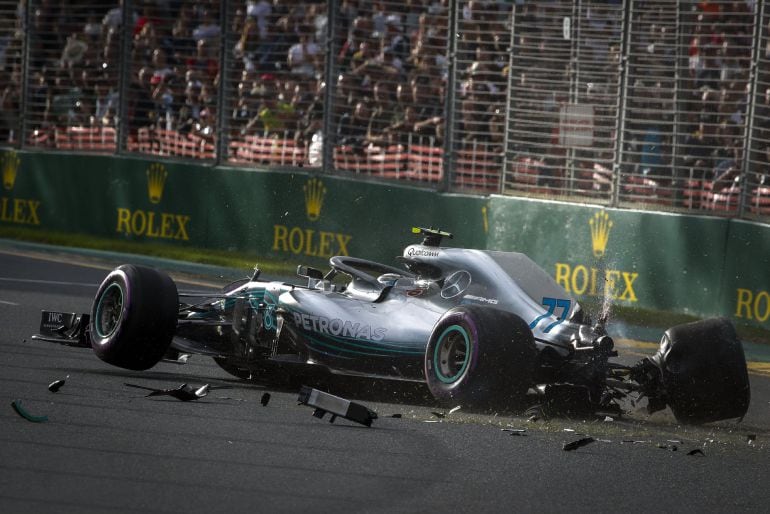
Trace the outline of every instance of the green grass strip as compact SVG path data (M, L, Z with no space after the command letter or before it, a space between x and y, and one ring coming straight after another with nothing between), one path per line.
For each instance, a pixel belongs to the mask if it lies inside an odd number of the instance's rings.
M101 238L77 234L36 230L19 227L0 226L0 238L5 238L58 246L132 254L238 269L251 269L257 262L262 271L268 274L284 275L293 275L296 269L296 263L262 258L244 252L216 250L151 243Z

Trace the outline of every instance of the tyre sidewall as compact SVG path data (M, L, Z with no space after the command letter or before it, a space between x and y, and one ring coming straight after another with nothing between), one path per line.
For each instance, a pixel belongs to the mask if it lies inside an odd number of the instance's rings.
M442 403L456 402L473 406L513 405L523 397L532 381L536 351L531 331L519 317L511 313L483 306L461 306L447 312L439 321L434 328L426 350L425 363L425 378L431 393ZM436 368L438 347L446 330L454 326L462 328L467 335L468 345L466 364L459 375L449 380L442 380Z
M462 391L472 387L473 378L479 366L480 357L479 328L473 317L467 311L454 311L444 316L436 326L429 342L426 352L426 376L430 390L438 400L458 399L463 396ZM466 333L468 345L465 364L460 375L452 380L443 379L439 376L440 372L437 368L438 353L442 335L453 326L460 327ZM480 392L472 396L479 396Z
M124 269L119 268L112 271L102 283L96 295L91 314L92 323L90 332L92 348L99 358L108 362L111 354L120 351L121 342L133 337L128 330L131 320L136 316L131 311L134 305L129 280ZM119 322L112 332L105 336L100 336L97 327L100 322L98 317L105 292L114 285L120 287L123 297L123 302Z
M92 347L97 356L105 362L128 369L143 370L154 366L163 356L171 342L176 329L178 306L178 297L175 283L167 275L154 269L141 266L123 265L112 271L104 280L98 290L92 307L90 329ZM116 285L121 289L123 296L123 304L118 323L111 333L100 336L96 328L98 321L97 315L105 292Z
M750 387L743 348L731 322L724 318L716 318L678 326L670 329L665 334L659 351L655 358L661 368L663 384L667 392L667 402L678 421L690 424L697 424L744 416L750 401Z

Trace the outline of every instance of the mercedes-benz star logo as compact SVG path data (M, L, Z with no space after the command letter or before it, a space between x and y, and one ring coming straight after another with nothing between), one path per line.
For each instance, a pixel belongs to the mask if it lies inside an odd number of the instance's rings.
M460 270L452 274L445 280L444 285L441 291L441 297L447 299L453 298L461 294L468 288L471 283L471 276L469 272L464 270Z

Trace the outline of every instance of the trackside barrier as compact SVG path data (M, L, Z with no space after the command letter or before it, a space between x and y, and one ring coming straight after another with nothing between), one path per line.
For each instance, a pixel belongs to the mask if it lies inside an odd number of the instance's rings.
M552 274L561 285L588 306L606 301L633 308L671 311L703 316L723 315L770 329L770 227L764 224L711 216L667 214L492 195L486 198L437 192L399 184L385 184L307 173L267 171L96 155L86 157L54 152L0 152L3 186L0 198L0 229L16 227L151 243L160 243L249 253L256 259L287 260L324 267L332 254L354 255L391 263L414 238L407 229L412 226L433 226L452 231L456 237L446 245L525 252ZM755 208L768 208L767 185L756 186ZM706 188L700 201L716 201Z

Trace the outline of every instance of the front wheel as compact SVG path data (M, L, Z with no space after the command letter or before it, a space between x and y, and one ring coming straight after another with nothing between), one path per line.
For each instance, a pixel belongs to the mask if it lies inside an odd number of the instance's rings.
M132 265L122 265L111 272L100 285L92 307L89 329L92 348L98 357L109 364L132 370L144 370L150 368L160 361L168 348L175 333L179 305L176 285L168 275L152 268Z
M469 305L456 307L446 312L435 325L426 349L424 371L427 384L434 397L444 404L457 404L481 407L497 406L510 407L520 405L533 379L537 351L532 333L528 326L520 317L508 312L484 306Z
M659 350L652 360L659 366L667 402L677 420L682 423L697 424L733 418L742 418L748 410L750 399L750 387L743 347L731 322L724 318L715 318L677 326L665 331Z

